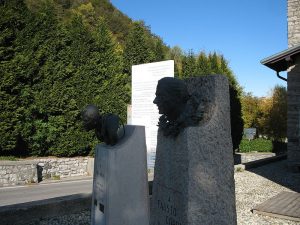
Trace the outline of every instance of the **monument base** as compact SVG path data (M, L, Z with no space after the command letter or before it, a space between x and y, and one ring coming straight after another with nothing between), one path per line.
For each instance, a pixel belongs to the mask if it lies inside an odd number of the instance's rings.
M131 126L125 125L125 136L115 146L110 146L103 144L97 145L95 155L94 177L93 184L92 215L92 225L149 225L149 203L148 190L147 167L146 155L145 128L141 126Z
M181 131L176 138L169 137L165 137L160 129L158 135L156 158L154 174L151 208L151 225L209 225L214 224L219 225L237 225L236 214L234 179L234 167L231 136L230 121L229 90L227 79L222 76L214 76L212 75L188 81L188 87L199 92L199 96L204 104L206 102L206 112L204 116L204 120L196 127L188 127Z

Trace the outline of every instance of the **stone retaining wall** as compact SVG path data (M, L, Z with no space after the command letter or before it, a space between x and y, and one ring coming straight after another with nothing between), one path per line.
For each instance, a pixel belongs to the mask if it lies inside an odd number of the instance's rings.
M0 161L0 187L6 186L17 185L27 184L31 183L35 183L38 181L37 168L37 164L35 161L31 161L25 160L27 161Z
M42 158L35 161L37 161L38 169L39 174L41 174L43 179L47 179L52 178L54 177L58 179L73 176L84 176L88 175L87 168L88 162L88 158L86 157L79 157L77 158Z
M91 164L93 164L93 158L87 157L78 157L74 158L39 158L31 160L11 161L0 161L0 187L6 186L27 184L32 183L36 183L48 179L58 179L75 176L88 176L92 175L93 166L92 168Z

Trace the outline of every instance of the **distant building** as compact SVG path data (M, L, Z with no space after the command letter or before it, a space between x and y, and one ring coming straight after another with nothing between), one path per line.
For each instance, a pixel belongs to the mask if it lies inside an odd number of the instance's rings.
M277 75L279 78L287 81L288 101L287 99L288 109L287 133L288 141L288 166L296 172L300 172L300 0L288 0L288 20L288 49L262 60L261 63L276 71ZM280 76L280 72L287 71L287 79Z

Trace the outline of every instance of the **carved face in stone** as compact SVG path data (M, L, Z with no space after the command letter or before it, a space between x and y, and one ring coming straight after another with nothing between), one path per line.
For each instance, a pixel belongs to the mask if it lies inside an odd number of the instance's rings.
M99 109L94 105L88 105L82 112L83 125L85 129L85 130L89 131L96 128L98 122L100 121L101 117L99 113Z
M185 83L183 81L173 78L169 77L165 77L158 81L158 83L156 91L156 97L153 102L155 104L158 106L159 113L164 115L170 120L176 120L176 119L180 114L184 108L189 96L187 90Z
M170 99L171 97L165 90L161 89L157 89L156 94L156 96L153 102L153 103L157 105L159 112L159 114L169 114L172 110L175 107L173 103Z

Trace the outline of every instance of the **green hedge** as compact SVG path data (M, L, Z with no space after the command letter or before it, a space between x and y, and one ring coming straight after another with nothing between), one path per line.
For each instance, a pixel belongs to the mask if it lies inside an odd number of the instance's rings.
M239 147L240 152L250 152L254 151L261 152L272 152L273 149L272 142L271 140L261 139L263 138L259 138L250 141L245 139L242 140Z
M94 21L97 28L91 29L83 16L73 13L65 23L59 20L54 1L41 1L40 8L32 12L28 9L23 0L5 0L0 2L0 151L0 155L5 156L13 155L18 156L61 156L66 157L82 155L88 155L98 141L93 132L86 132L82 126L81 111L87 104L95 104L100 108L101 112L118 114L125 122L127 104L130 100L129 74L123 74L123 62L118 44L102 19Z
M4 160L3 161L5 160L6 162L7 160L10 161L17 161L18 159L16 157L12 156L0 156L0 161Z

